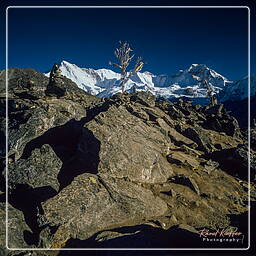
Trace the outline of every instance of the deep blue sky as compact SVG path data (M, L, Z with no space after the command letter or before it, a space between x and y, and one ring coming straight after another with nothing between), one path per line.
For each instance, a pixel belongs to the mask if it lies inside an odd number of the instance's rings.
M27 9L9 9L9 67L31 67L43 72L49 70L54 62L66 60L81 67L102 68L111 68L108 64L109 60L116 61L113 52L119 40L125 40L129 42L137 55L141 55L147 62L144 71L149 71L155 74L172 74L187 68L193 63L203 63L232 80L239 79L246 75L248 66L247 51L247 43L248 29L247 25L248 13L247 9L197 9L113 9Z

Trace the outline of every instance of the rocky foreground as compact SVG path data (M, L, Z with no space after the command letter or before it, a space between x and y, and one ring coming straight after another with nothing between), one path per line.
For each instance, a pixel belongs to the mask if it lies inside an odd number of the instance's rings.
M204 228L211 230L233 226L247 230L246 214L248 210L248 141L246 131L241 131L237 121L221 105L203 107L181 100L175 104L165 101L156 100L153 95L141 92L130 94L118 94L110 98L103 99L87 94L81 90L69 79L63 77L62 89L54 90L47 88L48 78L42 74L31 69L9 69L9 118L8 159L9 235L8 239L10 248L45 248L136 247L140 248L159 247L165 248L186 247L216 247L220 244L200 244L201 239L197 233ZM5 71L1 71L0 78L1 129L0 133L1 143L1 169L0 220L2 229L0 235L1 248L5 248L5 179L6 175L5 146ZM255 187L256 155L256 132L252 129L251 152L251 201L256 199ZM0 255L66 255L57 251L35 251L30 254L23 254L19 251L9 251L2 249ZM222 246L247 247L246 234L244 244ZM193 244L184 244L184 237Z

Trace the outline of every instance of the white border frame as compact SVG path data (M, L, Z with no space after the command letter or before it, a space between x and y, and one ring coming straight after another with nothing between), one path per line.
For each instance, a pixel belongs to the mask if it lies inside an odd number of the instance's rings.
M251 52L250 45L250 8L247 6L8 6L6 9L6 71L8 70L8 9L33 8L72 8L82 8L103 9L101 8L110 9L126 8L147 9L151 9L155 8L159 9L164 8L195 8L199 9L208 8L213 8L220 9L218 8L229 9L235 8L242 9L248 9L248 183L249 187L248 192L248 247L246 248L9 248L8 245L8 72L6 72L6 244L5 244L7 249L13 251L19 250L24 251L35 251L39 250L48 251L83 251L81 250L87 251L91 250L96 251L125 251L136 251L161 251L174 250L178 251L197 250L231 250L240 250L242 251L250 249L251 231L250 226L251 222L250 215L250 153L250 77L251 73L250 64L251 63L250 56Z

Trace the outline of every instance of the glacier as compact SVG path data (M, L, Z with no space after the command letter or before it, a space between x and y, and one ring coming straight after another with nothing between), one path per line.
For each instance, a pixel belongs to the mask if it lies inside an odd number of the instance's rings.
M163 97L167 99L172 99L184 97L188 98L193 101L204 104L207 99L207 90L202 82L202 79L207 79L213 88L213 93L217 95L220 101L233 100L241 100L248 97L248 78L245 78L239 81L231 81L222 75L211 69L204 64L192 64L187 70L181 70L177 73L173 75L155 75L147 71L145 72L137 72L134 76L130 77L126 84L126 91L130 92L139 91L147 91L159 97ZM100 69L84 68L79 67L66 61L62 61L59 65L62 75L70 79L78 85L78 87L91 94L100 97L109 97L121 91L120 85L120 73L114 72L113 70L104 68ZM251 95L255 94L255 79L251 81ZM49 73L44 74L49 76Z

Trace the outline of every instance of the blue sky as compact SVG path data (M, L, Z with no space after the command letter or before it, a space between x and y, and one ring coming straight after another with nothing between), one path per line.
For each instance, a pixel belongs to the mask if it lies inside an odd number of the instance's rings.
M247 54L248 36L247 18L248 13L247 9L215 9L198 9L180 9L174 8L166 9L71 9L9 9L9 67L34 68L42 72L48 71L55 62L65 60L82 67L101 68L113 68L108 65L109 60L116 61L113 52L120 39L130 42L135 54L143 57L147 63L144 69L155 74L173 74L182 69L186 69L193 63L203 63L232 80L239 79L247 75L248 63Z

